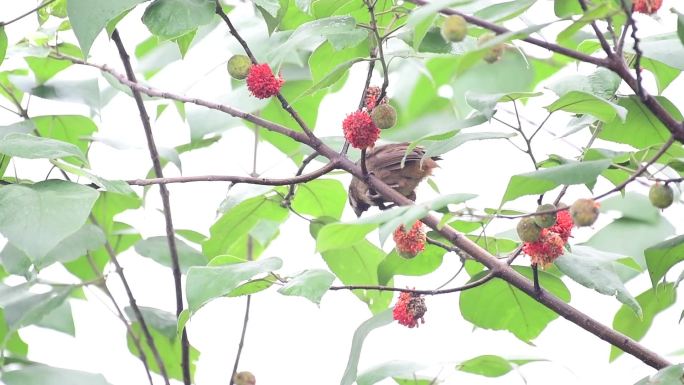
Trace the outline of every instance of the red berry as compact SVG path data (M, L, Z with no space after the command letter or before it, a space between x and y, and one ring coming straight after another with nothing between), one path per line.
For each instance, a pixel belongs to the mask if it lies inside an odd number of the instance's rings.
M411 328L419 326L418 321L425 322L423 317L427 310L423 296L408 292L402 292L393 310L393 318L399 322L400 324Z
M381 88L376 86L369 86L366 92L365 103L366 108L370 113L377 105L389 103L386 96L380 101L378 101L381 93Z
M348 115L343 122L343 129L345 138L355 148L363 149L374 145L380 134L380 129L374 124L370 115L364 111L357 111Z
M422 229L422 222L416 221L410 230L407 233L403 225L400 226L394 231L393 238L396 244L396 251L403 257L408 258L412 258L425 249L426 236Z
M635 0L633 4L634 6L634 11L646 14L652 14L658 11L662 4L662 0Z
M247 86L252 95L260 99L265 99L278 94L284 81L283 79L274 75L269 65L265 63L261 64L255 64L251 66L246 80Z
M544 267L549 265L564 253L564 247L565 243L559 234L552 232L547 229L543 229L540 238L535 242L528 242L523 245L523 251L530 256L532 263Z
M556 223L548 229L551 232L557 233L566 244L568 239L571 235L571 231L574 225L572 217L569 210L558 211L556 219Z

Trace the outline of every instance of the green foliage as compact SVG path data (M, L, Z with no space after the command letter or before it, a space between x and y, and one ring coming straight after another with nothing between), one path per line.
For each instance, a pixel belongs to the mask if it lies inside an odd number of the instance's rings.
M356 330L352 339L352 344L350 353L346 368L342 379L340 383L342 385L351 385L357 378L359 360L364 341L373 330L387 325L393 321L391 310L387 310L375 315L362 323ZM369 382L367 383L371 384L374 382Z
M215 10L215 2L211 0L154 0L145 10L142 20L152 34L167 39L180 37L200 26L210 23L213 18Z
M481 375L487 377L500 377L505 375L519 366L532 362L538 361L540 360L529 360L517 359L511 360L495 355L482 355L462 362L457 365L456 369L464 372Z
M5 384L10 385L43 384L41 385L59 385L67 383L74 385L111 385L101 374L94 374L75 370L58 368L42 365L37 365L11 371L4 372L0 378Z
M214 299L228 294L242 282L247 280L260 273L269 272L279 269L282 265L282 260L275 258L267 258L259 261L252 261L227 265L211 266L195 266L190 268L187 273L186 294L190 311L194 313L205 304Z
M637 296L636 299L643 311L642 316L638 316L624 304L616 313L613 320L613 328L638 341L645 336L647 332L650 328L656 315L674 304L676 299L676 290L673 284L664 283L648 290ZM623 352L618 348L611 345L610 357L610 361L614 360Z
M277 291L281 294L291 296L303 296L316 304L320 304L321 299L328 290L335 278L335 275L325 270L316 269L314 270L308 270L292 278L282 287Z
M461 293L459 304L461 313L465 319L480 328L498 330L507 330L523 341L530 342L537 337L550 322L558 317L558 315L508 283L499 279L493 279L486 283ZM544 272L539 272L539 281L541 286L567 303L570 299L570 292L559 278ZM531 269L526 267L514 267L517 272L531 279L532 274ZM471 283L485 276L487 272L482 272L471 278Z
M145 0L69 0L67 3L67 14L84 56L87 57L91 47L97 36L105 27L108 22L134 7Z

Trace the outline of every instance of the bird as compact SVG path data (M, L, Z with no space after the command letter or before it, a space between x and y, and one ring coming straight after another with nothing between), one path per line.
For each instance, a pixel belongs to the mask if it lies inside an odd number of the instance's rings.
M426 151L420 147L413 148L406 157L402 168L402 161L410 143L405 142L378 146L367 152L366 157L366 167L368 172L378 178L404 196L415 201L416 197L415 189L423 179L432 174L434 168L439 167L436 161L442 159L436 156L423 159ZM372 206L377 206L381 209L392 207L385 198L370 189L362 179L353 177L349 187L348 195L350 205L358 218ZM357 165L362 164L359 159Z

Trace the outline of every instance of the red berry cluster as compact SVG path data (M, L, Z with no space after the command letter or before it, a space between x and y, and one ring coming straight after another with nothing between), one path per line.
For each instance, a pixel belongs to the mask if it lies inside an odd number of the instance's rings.
M546 229L542 229L539 239L534 242L525 242L523 245L523 252L530 256L532 263L544 267L551 264L556 259L564 253L564 247L571 236L571 231L574 224L571 216L568 210L564 210L557 213L556 224Z
M652 14L658 11L662 4L662 0L635 0L633 3L635 13L636 12L647 14Z
M347 115L343 122L343 130L345 138L353 147L361 149L373 147L380 134L380 130L374 123L371 117L367 112L359 110Z
M365 102L365 106L368 112L372 111L377 105L382 104L386 104L389 102L387 97L385 96L382 100L378 102L381 92L381 88L376 86L370 86L366 91Z
M399 322L399 324L412 328L419 326L418 320L421 324L425 322L423 317L427 310L424 297L420 295L408 292L402 292L393 310L393 318Z
M261 64L255 64L251 66L246 79L247 86L252 95L260 99L265 99L278 94L284 81L283 79L274 75L270 67L266 62Z
M422 222L416 221L408 232L405 229L403 225L400 226L394 231L393 238L396 244L396 251L402 256L406 258L412 258L425 249L426 236L422 228Z

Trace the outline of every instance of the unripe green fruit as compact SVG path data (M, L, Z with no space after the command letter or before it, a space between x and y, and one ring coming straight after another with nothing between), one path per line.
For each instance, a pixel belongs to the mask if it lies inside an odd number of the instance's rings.
M467 24L466 20L462 17L458 15L454 15L447 17L441 28L441 33L444 39L451 42L458 42L463 41L467 33Z
M532 217L523 217L518 223L516 228L518 235L523 242L534 242L538 240L541 234L542 229L537 225Z
M396 123L397 116L396 111L391 105L387 104L380 104L373 109L371 113L371 117L376 126L381 129L387 129L393 127Z
M674 195L673 190L669 185L664 185L659 183L655 183L651 188L649 192L649 198L652 204L656 207L662 209L669 207L673 203L674 199Z
M599 213L599 205L592 199L579 199L574 202L570 208L570 213L572 217L574 224L579 227L590 226L594 224L598 217Z
M233 55L229 60L227 64L227 68L229 73L231 77L238 80L242 80L246 78L249 72L249 70L252 64L251 60L245 55Z
M549 213L551 214L534 215L534 220L537 225L542 228L547 228L552 226L556 223L557 215L556 213ZM545 204L538 206L536 213L548 211L556 210L556 207L552 204Z
M493 63L499 60L503 54L505 47L505 43L500 43L490 48L483 59L488 63ZM496 37L496 34L491 33L487 33L482 35L478 38L478 46L484 45L488 41Z

